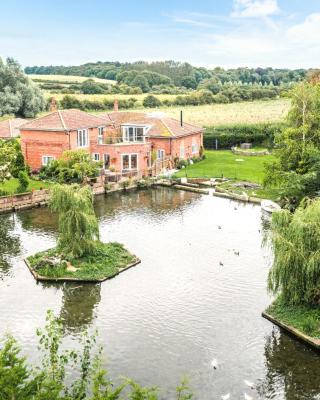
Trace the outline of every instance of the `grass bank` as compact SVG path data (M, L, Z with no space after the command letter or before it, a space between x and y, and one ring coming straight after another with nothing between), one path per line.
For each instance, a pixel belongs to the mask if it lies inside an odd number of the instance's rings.
M206 178L223 177L238 180L244 180L257 183L262 183L265 172L265 163L274 159L274 156L270 155L262 156L241 156L234 154L229 150L209 151L206 151L206 159L179 171L176 175L176 177L185 177L186 175L190 178Z
M314 307L305 305L297 306L290 306L283 304L280 297L271 305L270 305L266 311L266 313L283 323L290 326L315 339L320 339L320 308L315 306Z
M118 243L106 243L98 242L93 254L89 256L85 256L75 259L65 257L59 253L56 248L35 254L27 258L27 262L32 269L40 278L44 278L64 280L70 280L70 279L95 282L104 280L113 277L123 270L130 266L134 263L138 263L138 258L125 249L123 245ZM58 260L57 265L52 265L53 260Z
M19 182L17 178L13 178L11 179L10 179L0 183L0 193L6 193L10 195L18 193ZM26 192L29 192L33 190L46 189L51 187L53 185L49 182L41 181L30 179L30 181L27 189Z

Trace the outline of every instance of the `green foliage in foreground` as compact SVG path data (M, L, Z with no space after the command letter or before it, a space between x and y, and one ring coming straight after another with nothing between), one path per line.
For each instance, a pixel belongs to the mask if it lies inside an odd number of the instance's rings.
M93 203L93 194L91 188L87 186L81 187L77 185L55 185L52 190L49 205L51 210L58 213L59 221L59 234L58 247L60 252L70 255L74 258L78 258L84 255L88 255L93 254L97 251L96 247L96 243L99 238L99 231L98 222L94 212Z
M280 296L266 311L267 313L282 322L293 327L302 332L316 339L320 339L320 309L318 306L298 305L289 305L284 303Z
M109 243L104 243L96 241L93 252L90 255L86 254L79 258L67 257L63 257L64 261L69 261L71 265L78 269L76 272L71 272L66 269L66 262L62 262L60 266L54 267L47 265L44 260L49 257L58 257L62 254L56 248L41 252L29 257L28 260L31 266L36 269L37 273L42 276L54 278L75 278L83 280L94 280L94 281L115 276L119 271L119 269L127 267L131 263L135 261L136 257L127 251L123 245L115 242ZM41 264L41 268L36 268L38 264Z
M73 350L62 350L63 327L61 322L49 311L47 315L45 329L37 331L39 342L39 350L41 355L39 364L35 365L28 363L26 358L21 355L21 348L15 339L11 336L6 336L0 345L0 400L119 400L159 400L160 390L156 387L143 387L130 379L123 379L119 385L112 382L107 373L102 367L102 350L97 344L96 335L90 336L85 332L78 344L77 349ZM178 400L187 400L193 397L188 384L183 381L176 391Z
M176 177L184 177L186 176L192 178L203 178L224 177L239 180L244 180L258 183L262 183L264 176L264 165L266 161L270 161L273 159L273 155L261 156L242 156L236 155L229 151L224 150L222 151L205 151L206 158L202 161L179 171L176 175ZM237 160L244 160L242 161L235 161Z
M268 277L268 288L272 293L281 295L284 304L289 304L298 305L302 304L315 305L320 305L320 199L316 199L305 206L300 206L293 214L286 210L279 211L273 214L270 230L270 240L274 253L274 261Z

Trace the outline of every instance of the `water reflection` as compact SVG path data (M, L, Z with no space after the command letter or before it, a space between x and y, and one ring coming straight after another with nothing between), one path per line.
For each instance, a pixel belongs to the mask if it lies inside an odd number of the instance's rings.
M19 236L15 230L15 214L9 214L1 217L0 230L0 279L2 279L6 276L9 275L12 262L12 257L15 257L19 255L21 250L20 245L20 241Z
M180 212L191 204L200 200L201 196L200 194L169 189L160 187L161 188L146 190L136 190L125 192L118 192L111 195L105 195L97 196L95 200L95 208L96 214L100 217L111 217L116 215L120 212L125 212L129 210L132 212L139 212L148 213L149 216L155 215L157 216L162 215L168 217L170 214Z
M265 349L266 375L258 390L259 393L263 399L282 398L289 400L313 400L320 398L320 379L315 379L315 377L320 377L320 363L319 354L293 338L289 335L278 328L274 328L271 334L266 338Z
M28 231L38 231L47 233L48 232L53 232L57 231L58 227L58 222L55 214L50 211L47 207L39 208L17 213L17 217L20 223L22 228Z
M90 326L95 316L95 310L101 299L101 284L88 284L80 285L76 283L74 284L63 285L62 290L63 293L62 298L62 303L60 312L60 316L62 320L65 331L65 333L78 333L82 332Z
M85 329L98 329L108 360L107 367L113 377L121 375L129 376L146 385L157 384L165 389L165 398L173 397L176 384L184 374L189 376L197 398L204 400L218 399L224 394L231 393L231 399L243 399L245 389L253 398L282 400L319 399L319 358L316 354L290 338L261 317L261 312L271 301L266 291L268 249L261 250L262 233L267 227L261 219L260 207L218 198L164 188L98 196L94 205L100 221L101 240L122 242L143 260L140 265L101 285L57 284L37 284L22 261L28 255L54 246L56 242L57 221L55 216L46 208L26 210L17 214L0 216L0 274L6 274L6 279L0 282L0 336L9 329L21 341L24 351L33 357L37 343L34 333L37 327L43 326L47 309L51 309L62 318L67 345ZM256 383L257 390L252 390L244 384L244 378ZM214 370L211 363L214 358L218 360L218 369Z

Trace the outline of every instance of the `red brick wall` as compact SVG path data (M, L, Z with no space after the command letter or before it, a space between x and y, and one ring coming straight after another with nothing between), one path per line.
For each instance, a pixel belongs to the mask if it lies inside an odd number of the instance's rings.
M50 156L54 156L55 158L59 158L63 152L69 149L69 136L65 132L31 131L27 130L25 131L21 130L21 145L23 154L25 158L27 164L34 170L40 169L42 165L42 156L46 155Z
M152 143L152 149L156 151L160 149L166 150L165 151L166 156L172 156L173 158L177 157L180 158L180 146L184 146L184 160L199 155L199 150L202 145L202 133L199 132L194 134L182 137L172 138L151 138L147 139ZM193 154L192 151L192 145L194 142L197 146L197 152Z

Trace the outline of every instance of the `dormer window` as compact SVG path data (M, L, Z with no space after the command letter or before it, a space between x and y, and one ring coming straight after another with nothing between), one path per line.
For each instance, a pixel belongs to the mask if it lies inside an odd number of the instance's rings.
M123 129L123 141L126 142L144 142L144 127L134 126L124 126Z

